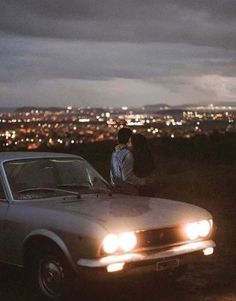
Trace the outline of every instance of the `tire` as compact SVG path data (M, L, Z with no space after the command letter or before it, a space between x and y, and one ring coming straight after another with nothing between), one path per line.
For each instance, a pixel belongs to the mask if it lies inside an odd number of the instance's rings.
M57 247L51 245L49 246L45 246L36 252L34 252L32 260L30 260L31 266L30 270L31 282L33 291L40 299L54 301L64 300L64 299L72 290L72 282L74 274L67 261L65 257L62 253ZM29 271L29 265L27 270Z

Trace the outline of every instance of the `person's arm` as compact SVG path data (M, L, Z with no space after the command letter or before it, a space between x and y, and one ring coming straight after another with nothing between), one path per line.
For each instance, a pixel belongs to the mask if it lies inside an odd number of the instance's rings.
M133 171L134 164L134 160L133 156L131 152L130 152L126 155L122 168L122 180L126 183L128 183L134 185L140 186L145 184L145 180L136 176L135 175Z
M111 158L110 173L110 182L112 186L114 186L118 183L115 182L114 163L115 165L114 160L115 160L114 156L114 152L113 151Z

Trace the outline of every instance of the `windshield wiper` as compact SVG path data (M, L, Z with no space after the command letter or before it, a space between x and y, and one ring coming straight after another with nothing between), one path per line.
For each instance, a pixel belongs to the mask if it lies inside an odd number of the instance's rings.
M61 189L65 188L78 189L91 189L92 187L90 183L86 184L65 184L57 185L57 188Z
M67 184L59 185L56 187L63 188L70 187L72 189L88 189L89 191L89 193L97 194L102 193L108 193L110 196L111 192L109 189L107 189L97 188L93 186L89 183L89 185L70 184Z
M23 189L16 192L18 193L22 193L35 192L42 191L46 192L44 191L53 192L63 192L71 194L77 196L79 198L80 198L80 194L77 193L79 192L76 192L64 189L56 188L40 187L36 188L35 186L35 188L31 188Z

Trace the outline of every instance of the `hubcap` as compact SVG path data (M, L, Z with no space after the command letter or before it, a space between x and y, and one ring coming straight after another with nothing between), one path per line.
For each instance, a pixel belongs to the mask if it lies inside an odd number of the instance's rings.
M64 271L62 265L57 261L53 259L48 259L46 260L44 259L40 261L39 268L39 282L40 286L44 293L45 294L51 297L57 297L61 295L62 290L64 282Z

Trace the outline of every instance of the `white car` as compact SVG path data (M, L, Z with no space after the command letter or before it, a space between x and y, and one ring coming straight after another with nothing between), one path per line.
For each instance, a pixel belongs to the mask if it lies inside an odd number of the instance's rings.
M177 269L189 262L199 260L199 256L207 256L213 253L215 244L212 238L214 225L212 215L206 210L186 203L163 199L146 197L117 194L113 193L108 184L83 158L74 155L51 153L8 152L0 154L0 261L10 264L24 267L30 276L37 290L45 297L51 300L56 300L60 299L70 284L77 279L103 279L118 276L127 277L132 274L158 272L168 269Z

